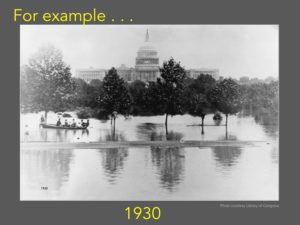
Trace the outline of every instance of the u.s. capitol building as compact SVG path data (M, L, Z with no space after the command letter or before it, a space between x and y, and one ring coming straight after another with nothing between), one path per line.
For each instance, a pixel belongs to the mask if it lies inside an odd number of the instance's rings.
M116 68L119 76L123 78L126 82L132 82L138 80L145 82L154 81L160 76L158 51L155 48L150 41L148 30L147 30L145 39L144 43L138 50L134 68L130 68L122 64L120 67ZM80 78L84 80L89 83L92 80L96 79L103 80L104 76L108 71L108 69L98 69L91 68L87 69L77 69L75 73L75 77ZM214 69L202 68L200 69L187 69L186 72L188 77L196 79L201 74L208 74L212 76L217 80L219 76L219 69Z

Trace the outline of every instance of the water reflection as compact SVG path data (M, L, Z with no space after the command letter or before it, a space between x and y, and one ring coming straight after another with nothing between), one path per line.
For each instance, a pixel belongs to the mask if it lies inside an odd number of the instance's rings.
M78 130L50 129L45 129L41 128L37 130L38 132L39 140L48 142L49 141L59 141L57 142L72 141L77 140L88 139L89 137L89 131L88 129L84 130Z
M151 149L151 153L152 163L157 167L161 185L165 188L170 191L174 190L179 183L183 180L184 172L184 167L185 159L184 150L180 148L168 147L163 148L159 147L153 147L152 145Z
M222 122L223 121L219 119L217 120L213 120L214 124L214 125L219 126L220 126Z
M53 191L59 191L65 182L69 179L70 167L71 162L73 158L73 150L67 151L58 149L49 151L47 150L22 150L23 154L21 161L22 173L26 175L25 178L23 175L22 178L25 179L23 183L30 184L34 183L39 185L35 185L35 190L31 190L34 192L37 192L36 187L39 191L42 186L46 186L50 192Z
M161 124L147 123L143 123L138 125L137 124L136 130L139 140L161 141L168 140L181 140L184 136L184 134L180 132L176 132L172 130L171 130L166 133L164 126Z
M222 138L219 138L219 140L229 140L234 141L238 140L237 136L233 134L230 132L229 133L229 129L228 126L226 126L224 127L225 133L225 134L224 138L220 137Z
M279 114L277 113L264 113L259 110L245 110L238 114L239 119L240 118L242 118L246 116L251 117L253 117L255 122L263 127L264 130L266 134L273 138L277 139L279 134Z
M112 184L116 184L115 183L120 176L124 168L124 163L126 160L128 156L128 149L126 148L112 148L108 149L103 149L99 151L101 155L102 162L102 166L104 167L106 177L108 178L108 182Z
M164 128L162 124L146 123L142 123L137 125L136 130L137 135L140 140L160 141L163 140L165 136L163 130Z
M278 115L276 114L261 114L259 115L255 115L254 118L255 122L263 126L264 129L266 133L267 134L271 137L273 138L277 138L278 136L279 130L279 126Z
M99 141L126 141L125 137L124 137L123 133L114 131L115 130L110 130L112 131L106 131L105 135L104 140L100 137Z
M202 148L140 147L93 149L56 150L50 149L46 150L31 150L21 149L21 199L60 200L278 200L278 151L275 145L262 144L257 146L226 147ZM48 191L40 190L42 186L48 186Z
M222 171L227 171L231 169L229 168L235 165L236 165L239 160L239 158L241 155L242 151L241 147L229 146L217 146L212 148L214 154L214 158L218 164L216 164L220 167Z
M273 143L273 145L271 149L271 158L273 163L277 165L278 163L279 165L279 150L278 145L277 143Z
M177 141L181 140L184 136L183 134L179 132L169 131L167 135L167 140Z

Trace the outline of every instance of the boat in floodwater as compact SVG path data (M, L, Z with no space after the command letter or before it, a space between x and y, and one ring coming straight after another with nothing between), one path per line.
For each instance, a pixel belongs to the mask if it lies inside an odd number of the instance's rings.
M88 126L84 127L79 127L63 126L57 126L54 124L49 124L41 123L40 126L42 126L44 128L60 129L64 129L75 130L83 130L87 129Z

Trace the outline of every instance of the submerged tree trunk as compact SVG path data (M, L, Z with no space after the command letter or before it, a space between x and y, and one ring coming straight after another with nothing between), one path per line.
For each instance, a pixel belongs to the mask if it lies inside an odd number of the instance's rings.
M113 129L115 135L115 119L116 119L114 115L113 120Z
M225 137L227 141L228 139L228 114L224 115L226 116L226 123L225 121L226 125L226 133Z
M203 114L201 117L202 122L201 125L202 129L201 130L201 134L204 134L204 120L205 116Z
M168 115L166 112L165 122L166 136L168 136ZM167 138L168 140L168 137Z
M45 110L45 121L43 122L47 123L47 116L48 112L49 111Z
M112 137L111 137L114 142L115 139L115 116L113 115L111 115L111 131Z

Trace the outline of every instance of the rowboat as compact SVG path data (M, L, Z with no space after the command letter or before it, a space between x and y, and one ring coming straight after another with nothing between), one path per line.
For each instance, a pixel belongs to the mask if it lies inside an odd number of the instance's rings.
M75 130L84 130L88 128L86 127L73 127L61 126L57 126L54 124L49 124L41 123L40 125L44 128L60 129L64 129Z

